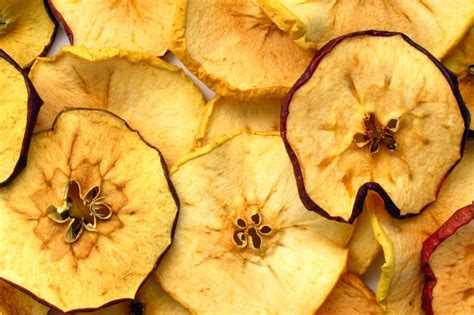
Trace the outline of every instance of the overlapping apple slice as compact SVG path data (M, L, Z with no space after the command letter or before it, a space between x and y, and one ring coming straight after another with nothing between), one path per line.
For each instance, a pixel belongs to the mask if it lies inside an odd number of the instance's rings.
M4 50L23 68L30 66L36 57L40 56L46 53L54 40L57 26L55 21L50 17L46 2L46 0L0 0L0 48Z
M332 41L319 51L306 71L292 89L283 104L281 133L293 166L301 198L306 207L329 218L352 223L360 213L368 191L376 191L383 199L387 210L394 216L400 218L420 213L429 204L434 201L445 178L461 157L469 125L469 114L461 98L456 80L436 59L405 36L398 33L368 31L346 35Z
M127 0L107 1L81 1L59 0L49 0L53 13L58 21L62 24L69 38L71 44L85 46L91 48L111 47L128 50L146 52L156 56L163 56L169 48L170 37L175 9L175 1L169 0L149 0L131 1Z
M5 315L29 314L40 315L44 315L48 314L48 307L45 306L36 301L31 297L17 289L3 280L0 280L0 314Z
M282 30L287 31L300 47L311 50L318 50L330 40L348 33L372 29L402 32L410 37L429 51L438 58L442 57L459 42L473 22L474 16L474 2L470 0L454 0L450 1L436 0L416 0L412 1L384 0L366 1L332 0L317 1L311 0L257 0L265 9L270 17Z
M279 137L258 135L241 134L230 139L210 150L205 146L196 152L172 174L172 180L176 187L182 206L173 245L164 257L156 274L163 288L193 313L211 313L217 310L226 314L266 312L271 313L311 313L318 309L345 270L347 252L343 247L353 231L350 225L329 221L314 213L305 210L298 197L290 165Z
M124 51L115 49L88 49L81 47L65 47L53 58L40 58L31 69L30 77L45 103L38 119L37 130L48 129L56 116L64 107L85 107L105 109L125 119L133 128L138 130L145 140L162 151L167 163L171 165L181 156L185 154L192 148L195 135L205 109L204 99L200 91L184 74L181 70L151 55Z
M275 97L283 97L299 76L304 70L311 58L311 54L301 51L292 41L288 34L279 30L277 26L269 19L256 2L245 0L226 0L212 1L190 0L179 0L177 6L175 22L174 21L171 49L192 73L196 75L207 85L221 95L238 95L246 98Z
M383 248L386 262L382 270L381 279L378 286L376 295L379 303L385 310L398 314L422 314L421 299L424 277L420 264L421 251L423 242L441 226L457 210L471 204L474 199L474 178L472 171L474 167L474 141L467 141L464 156L459 164L448 177L439 194L437 201L431 205L419 216L401 221L392 218L384 211L377 211L372 218L378 239ZM464 276L453 273L460 282Z
M0 158L0 186L4 186L16 176L26 165L29 145L35 124L42 102L33 86L27 76L15 61L8 56L3 50L0 50Z
M425 282L423 290L423 308L426 314L430 315L435 314L470 314L474 309L474 201L473 203L457 211L433 234L423 243L421 255L421 260L422 268L425 274Z
M105 110L76 109L64 112L55 121L53 129L36 133L32 140L28 167L7 187L0 189L0 272L2 278L14 284L51 307L66 312L95 309L119 300L133 299L140 286L154 269L160 256L170 246L177 209L177 198L167 176L167 170L159 151L147 143L121 119Z

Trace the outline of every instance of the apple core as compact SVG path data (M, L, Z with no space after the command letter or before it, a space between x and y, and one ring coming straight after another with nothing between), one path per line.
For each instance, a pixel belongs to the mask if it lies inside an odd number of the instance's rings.
M233 239L236 246L240 248L246 248L250 244L251 248L258 250L262 248L264 239L272 233L272 228L267 225L262 225L262 219L259 213L256 213L250 217L250 221L247 221L241 218L238 218L235 223L236 225L235 231L233 235Z
M354 141L359 148L363 147L369 143L369 152L373 154L378 153L380 146L380 144L384 144L386 148L390 151L394 151L397 147L397 143L394 134L398 129L399 123L399 119L391 119L384 128L377 119L374 113L372 112L366 114L363 121L366 131L365 133L356 133L354 136Z

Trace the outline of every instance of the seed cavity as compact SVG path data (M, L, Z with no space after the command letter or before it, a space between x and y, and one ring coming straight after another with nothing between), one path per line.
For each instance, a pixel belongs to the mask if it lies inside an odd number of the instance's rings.
M474 76L474 64L472 64L468 66L468 71L469 75L470 75Z
M233 235L233 240L236 246L240 248L246 248L250 244L251 248L256 250L260 250L263 245L263 238L267 236L271 235L272 231L271 227L267 225L262 225L262 218L258 212L249 217L250 219L249 225L243 218L238 218L235 223L236 226Z
M366 130L364 133L355 133L353 140L356 145L361 148L367 145L369 146L369 152L373 154L377 153L380 149L380 145L383 144L389 151L393 151L397 149L397 144L396 140L394 136L395 132L399 130L399 119L392 119L388 121L387 125L383 127L378 121L374 113L370 112L365 115L363 122L364 126Z

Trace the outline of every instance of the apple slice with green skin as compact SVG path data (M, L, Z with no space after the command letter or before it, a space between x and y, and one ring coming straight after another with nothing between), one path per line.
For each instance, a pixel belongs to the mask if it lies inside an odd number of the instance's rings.
M304 52L295 45L289 35L279 30L277 26L270 20L255 1L241 0L225 0L213 1L191 0L178 0L175 20L173 27L171 50L184 64L187 68L208 86L220 95L237 97L244 100L275 97L283 97L305 68L311 59L312 54Z
M0 48L7 52L22 68L28 68L33 62L36 57L46 54L54 40L57 28L57 22L51 18L48 6L45 0L0 0Z
M25 293L22 292L18 289L6 282L0 279L0 314L5 315L31 314L38 315L47 315L49 309L44 305L38 302Z
M161 262L156 274L163 288L193 313L211 313L217 310L225 314L266 312L271 313L314 313L324 301L345 270L347 251L343 247L352 234L352 226L328 220L314 213L305 210L298 197L290 165L279 137L270 135L254 135L245 133L234 137L210 148L206 146L189 156L189 160L173 170L171 177L182 203L174 243Z
M473 253L474 249L474 203L457 211L433 234L423 243L421 254L421 266L425 275L425 280L422 297L423 301L423 309L427 315L440 314L470 314L474 309L474 300L473 296L474 288L474 257ZM456 276L456 281L453 281L452 275Z
M8 184L26 165L28 150L38 113L43 102L42 101L25 73L16 62L12 59L2 50L0 50L0 137L0 187Z
M308 68L289 93L282 106L281 134L293 165L301 199L307 208L331 219L352 223L360 213L368 191L374 191L383 198L387 210L394 217L401 218L417 214L434 201L445 178L461 158L469 126L469 114L460 95L456 78L425 50L400 33L366 31L346 35L332 41L319 51Z
M171 165L180 157L192 149L194 138L205 110L205 103L201 92L181 70L154 56L144 53L130 52L111 48L97 49L88 49L81 47L65 47L53 58L41 58L36 61L30 72L30 78L45 102L38 118L37 130L48 129L59 112L65 108L83 107L98 108L110 111L125 119L133 128L138 130L145 140L162 151L167 163Z
M0 190L0 277L14 284L38 300L55 309L65 312L96 309L115 302L134 299L138 289L154 270L161 255L170 246L177 212L177 197L168 178L166 166L159 151L147 143L120 118L106 111L86 109L75 109L63 112L54 123L53 129L36 133L32 139L28 167L8 186Z
M71 44L85 46L90 48L113 47L126 50L141 51L157 56L163 56L169 48L171 32L175 10L175 1L165 0L151 0L131 1L127 0L107 1L81 1L59 0L48 0L54 15L64 28Z
M373 29L402 32L424 47L438 58L444 57L461 39L472 24L474 16L474 3L470 0L454 0L450 1L438 0L425 0L421 1L397 0L355 1L347 0L323 0L319 1L309 0L257 0L265 9L270 18L284 31L289 32L290 35L301 48L308 50L317 50L332 39L348 33Z

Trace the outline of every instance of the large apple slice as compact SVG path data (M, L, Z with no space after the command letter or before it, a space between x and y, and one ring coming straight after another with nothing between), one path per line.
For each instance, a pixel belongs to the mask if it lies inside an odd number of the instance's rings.
M395 31L404 33L428 50L438 58L442 58L447 52L459 42L467 30L472 24L474 17L474 2L470 0L455 0L447 1L441 0L405 1L393 0L357 1L345 0L325 0L321 1L307 0L256 0L263 5L270 18L283 30L289 32L299 46L305 49L314 50L320 49L323 45L333 38L352 32L374 29Z
M311 54L303 52L293 43L289 35L279 30L254 1L242 0L225 0L213 1L191 0L178 0L171 49L186 66L192 72L211 88L221 95L238 95L246 98L275 97L283 97L310 61Z
M49 0L53 13L58 21L62 24L72 44L85 46L91 48L111 47L129 50L147 52L156 56L163 56L169 48L170 37L175 9L175 1L167 0L149 0L131 1L127 0L109 1L81 1L59 0Z
M57 27L56 22L50 17L46 2L46 0L0 0L0 48L6 51L21 67L26 68L31 65L35 58L46 53L54 40Z
M42 102L26 74L3 50L0 50L0 186L4 186L16 176L26 165L29 145L35 124Z
M400 218L419 213L430 203L435 200L439 189L446 176L461 157L463 145L468 133L469 114L459 93L456 80L435 58L404 35L390 32L367 31L360 33L352 33L334 40L318 52L308 68L289 93L283 105L281 133L294 168L301 198L306 207L329 218L352 223L360 213L368 191L376 191L384 200L386 208L393 216Z
M385 265L382 269L382 275L377 290L377 300L385 310L398 314L422 314L421 301L421 296L424 279L423 273L420 267L420 257L423 242L441 226L455 211L471 203L474 199L474 177L472 173L474 166L474 141L467 141L464 156L459 164L448 177L439 194L437 201L430 206L419 216L401 221L394 219L387 215L385 211L378 211L373 215L375 231L379 241L383 248L386 261Z
M44 315L48 314L48 307L36 301L31 297L17 289L3 280L0 280L0 314L5 315L21 315L25 314Z
M474 27L472 27L461 42L443 61L444 65L457 75L460 85L460 90L464 100L472 116L474 112ZM470 130L474 130L474 119L471 120Z
M457 211L433 234L423 243L421 258L422 268L425 273L425 282L423 292L423 308L426 314L470 314L474 309L474 215L474 203ZM455 282L452 276L457 277Z
M179 157L187 153L193 146L193 141L205 108L203 96L196 86L185 76L181 70L151 55L124 51L115 49L88 49L81 47L65 47L53 58L40 58L31 69L30 77L45 103L39 116L37 124L37 130L47 129L60 111L66 107L85 107L106 109L122 117L150 143L162 151L168 164L172 165Z
M7 187L0 189L0 277L12 283L56 309L65 312L94 309L115 301L134 298L140 286L154 269L160 256L170 245L177 211L177 198L167 176L167 171L159 151L148 144L120 118L103 110L77 109L64 112L56 120L53 129L37 133L32 140L28 167Z
M315 312L324 301L345 269L347 251L342 248L350 237L352 230L350 225L329 221L314 213L305 210L298 197L290 165L279 136L270 136L242 134L224 142L210 151L207 147L199 148L200 155L194 154L172 174L172 180L176 187L182 206L173 245L164 257L156 273L163 288L193 313L211 313L217 310L224 314L249 314L264 311L268 313L293 313L297 314Z

